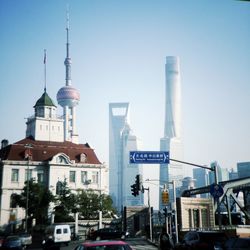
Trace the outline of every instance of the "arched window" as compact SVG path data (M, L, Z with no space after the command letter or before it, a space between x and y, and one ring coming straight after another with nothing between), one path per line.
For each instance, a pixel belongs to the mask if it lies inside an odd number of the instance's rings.
M63 164L67 164L67 163L66 159L62 156L58 156L56 162L57 160L57 163Z

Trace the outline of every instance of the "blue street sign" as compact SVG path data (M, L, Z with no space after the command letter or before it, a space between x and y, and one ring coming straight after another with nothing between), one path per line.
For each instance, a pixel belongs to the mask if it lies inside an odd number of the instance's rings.
M130 151L130 164L169 164L169 152L165 151Z
M221 185L217 184L212 184L210 187L210 193L214 198L218 198L222 196L224 192L223 187Z

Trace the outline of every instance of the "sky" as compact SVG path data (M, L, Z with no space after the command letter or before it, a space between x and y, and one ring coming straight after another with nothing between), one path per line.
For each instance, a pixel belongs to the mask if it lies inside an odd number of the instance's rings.
M250 161L250 2L227 0L188 0L184 1L156 0L128 0L124 1L112 0L35 0L0 0L0 21L1 25L0 40L1 50L0 73L1 77L0 108L1 119L0 126L0 139L8 139L11 144L25 137L26 118L34 114L33 106L43 93L44 85L44 75L43 52L47 49L47 93L56 102L57 91L65 84L65 72L64 61L66 54L66 11L68 5L70 16L70 53L72 60L72 85L79 90L81 97L77 110L77 128L81 143L88 142L95 151L100 161L108 165L109 151L109 130L108 105L112 102L130 102L130 124L135 135L142 140L144 150L159 150L161 138L164 132L165 64L166 56L179 56L182 94L182 137L184 148L184 161L207 166L215 160L223 168L236 168L237 162ZM155 176L157 167L148 166L149 177ZM184 166L187 174L191 173L192 167ZM58 113L62 115L62 109L58 104Z

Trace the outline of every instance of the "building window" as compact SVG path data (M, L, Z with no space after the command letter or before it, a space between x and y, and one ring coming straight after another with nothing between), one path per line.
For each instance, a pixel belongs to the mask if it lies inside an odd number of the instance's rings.
M32 170L30 169L28 170L27 168L25 171L25 181L30 180L32 177Z
M37 179L38 183L43 183L44 181L44 171L42 170L38 170L37 173Z
M86 156L87 155L83 153L81 154L80 155L80 162L85 163L87 158Z
M202 209L201 212L202 225L203 229L205 227L209 227L208 214L208 210L206 209Z
M99 172L95 171L93 171L92 174L92 182L96 184L98 184L98 182Z
M12 169L11 177L11 181L14 182L18 182L19 178L19 170L17 169Z
M76 176L76 172L74 171L70 171L69 181L75 183Z
M199 228L200 227L199 214L199 210L197 209L193 209L193 222L194 228Z
M10 197L10 208L16 208L17 206L16 198L17 194L12 194Z
M193 222L192 209L188 209L188 215L189 221L188 219L189 223L189 228L193 228Z
M87 171L81 171L81 182L85 184L86 184L88 180L87 179Z
M66 160L63 156L59 156L58 158L57 156L56 162L60 164L67 164Z
M58 181L56 185L56 194L58 195L62 195L63 193L64 186L63 183L64 182Z

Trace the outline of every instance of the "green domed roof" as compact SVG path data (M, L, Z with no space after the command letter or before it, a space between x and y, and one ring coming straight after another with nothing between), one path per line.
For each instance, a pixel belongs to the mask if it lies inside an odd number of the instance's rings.
M51 98L50 98L46 92L46 89L42 96L38 99L34 107L43 106L52 106L56 107L56 106L53 102Z

